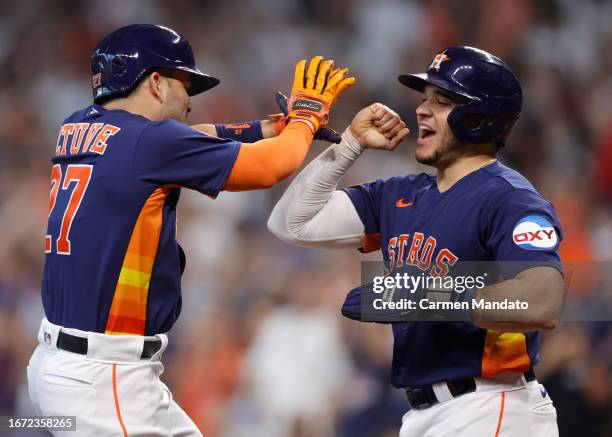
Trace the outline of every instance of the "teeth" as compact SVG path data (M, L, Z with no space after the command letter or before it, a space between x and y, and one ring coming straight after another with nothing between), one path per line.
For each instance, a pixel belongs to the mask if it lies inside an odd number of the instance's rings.
M431 134L435 134L435 131L427 127L423 126L419 126L420 134L421 132L421 137L425 137Z

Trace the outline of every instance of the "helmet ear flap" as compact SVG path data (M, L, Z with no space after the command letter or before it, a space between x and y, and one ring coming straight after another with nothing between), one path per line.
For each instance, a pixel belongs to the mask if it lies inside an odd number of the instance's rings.
M468 143L472 142L469 133L469 129L464 125L463 121L466 115L464 110L465 106L457 106L448 114L447 121L451 131L457 139L463 143Z
M499 145L503 146L513 126L518 118L512 114L488 114L470 113L470 104L463 106L458 106L453 109L449 115L447 120L450 128L454 135L463 143L482 143L494 141Z
M92 72L101 72L103 78L107 81L111 78L121 77L127 73L127 63L121 56L104 54L99 54L92 57Z
M452 110L447 119L449 126L454 135L463 143L482 143L497 140L495 133L496 131L495 126L497 123L496 116L492 114L473 113L472 110L476 109L476 105L471 102L470 104L457 106Z
M487 115L473 114L466 114L463 118L461 122L464 127L469 130L481 128L486 123Z
M114 56L111 61L110 64L111 73L113 77L121 77L126 73L127 69L127 64L125 60L122 56Z
M101 91L101 87L106 86L111 75L111 68L108 62L107 58L105 54L97 54L91 57L91 61L92 83L94 91L94 96Z

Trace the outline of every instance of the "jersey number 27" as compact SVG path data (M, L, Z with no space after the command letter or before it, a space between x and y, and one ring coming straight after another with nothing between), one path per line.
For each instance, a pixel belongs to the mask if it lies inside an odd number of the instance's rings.
M63 214L58 238L56 240L56 250L58 254L65 255L71 255L71 246L69 236L71 226L88 186L91 177L93 166L82 164L73 164L66 167L65 175L62 175L62 170L60 164L55 164L52 169L51 178L51 186L49 210L49 217L55 208L60 186L63 191L68 190L71 184L75 183L74 187L67 202ZM45 240L45 253L51 253L52 249L52 235L46 235Z

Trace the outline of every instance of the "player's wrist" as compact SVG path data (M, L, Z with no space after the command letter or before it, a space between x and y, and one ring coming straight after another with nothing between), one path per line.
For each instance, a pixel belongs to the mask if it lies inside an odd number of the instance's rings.
M269 114L265 120L261 120L261 126L263 138L271 138L279 135L283 131L287 124L287 120L285 115L281 113L276 114Z
M350 125L345 130L342 135L342 143L350 150L356 154L360 155L366 148L366 146L360 142L357 136L352 129Z
M263 131L262 121L258 120L253 121L233 123L229 124L215 124L216 136L223 138L228 138L245 143L254 143L266 137Z
M297 123L303 124L304 125L308 127L310 131L313 136L316 131L317 127L311 122L313 121L303 118L290 118L287 123L287 126Z

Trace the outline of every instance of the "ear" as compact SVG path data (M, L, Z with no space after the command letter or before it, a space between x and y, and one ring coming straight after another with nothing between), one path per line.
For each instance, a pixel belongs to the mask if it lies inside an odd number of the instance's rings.
M146 79L146 85L153 98L160 103L164 103L165 99L166 91L167 84L165 78L158 72L154 70Z

